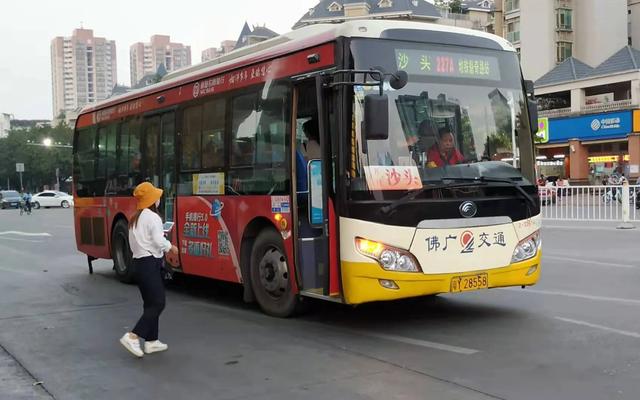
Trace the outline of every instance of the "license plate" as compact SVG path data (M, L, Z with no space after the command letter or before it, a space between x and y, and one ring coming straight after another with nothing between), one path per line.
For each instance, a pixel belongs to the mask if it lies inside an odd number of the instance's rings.
M485 274L481 274L465 276L461 276L452 278L451 283L451 292L461 292L470 291L488 288L488 276L485 272Z

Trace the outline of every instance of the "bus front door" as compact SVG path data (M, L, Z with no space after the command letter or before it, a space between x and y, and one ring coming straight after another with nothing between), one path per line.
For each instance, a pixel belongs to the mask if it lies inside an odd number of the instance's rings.
M318 106L318 99L316 95L316 80L305 80L296 87L294 138L294 155L296 175L296 212L297 216L296 255L297 274L302 295L321 297L330 296L330 269L327 207L327 191L325 187L324 170L325 146L323 122L318 119L322 112Z

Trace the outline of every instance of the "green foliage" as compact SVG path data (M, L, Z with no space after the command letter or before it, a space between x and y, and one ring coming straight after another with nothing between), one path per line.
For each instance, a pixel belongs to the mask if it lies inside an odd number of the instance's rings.
M35 128L24 130L11 130L7 138L0 139L0 186L5 190L8 179L12 189L19 189L19 175L16 171L16 163L24 163L25 169L23 176L23 185L25 189L34 192L41 190L46 184L52 189L56 182L56 168L60 168L60 179L61 185L72 174L72 148L46 147L39 145L31 145L27 143L41 144L45 138L51 138L53 143L62 143L67 145L72 143L73 131L64 122L55 127Z
M452 13L456 13L460 14L463 12L461 0L453 0L449 2L449 8Z
M462 2L461 0L435 0L434 5L438 8L444 10L448 10L453 13L463 13Z

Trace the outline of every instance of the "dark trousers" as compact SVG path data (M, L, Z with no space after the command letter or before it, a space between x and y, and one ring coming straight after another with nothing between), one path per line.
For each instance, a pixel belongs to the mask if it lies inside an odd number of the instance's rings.
M133 260L136 281L142 296L144 303L144 310L142 315L132 332L147 341L154 341L158 339L159 316L165 307L165 291L164 284L161 273L163 259L158 259L152 256L142 258Z

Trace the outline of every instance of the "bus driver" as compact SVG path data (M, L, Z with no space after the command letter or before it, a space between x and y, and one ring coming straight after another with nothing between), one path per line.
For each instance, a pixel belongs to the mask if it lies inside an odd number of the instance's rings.
M446 165L455 165L464 162L464 157L455 145L455 139L453 134L450 129L445 127L440 129L438 133L438 141L429 150L427 154L428 163L428 167L434 168L439 167L443 167Z

